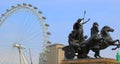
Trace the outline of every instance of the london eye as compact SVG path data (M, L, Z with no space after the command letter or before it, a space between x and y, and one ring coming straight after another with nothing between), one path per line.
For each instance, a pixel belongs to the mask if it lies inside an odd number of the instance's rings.
M22 3L24 4L17 4L16 6L12 6L10 9L6 9L6 12L1 15L0 20L0 44L1 42L0 47L1 47L0 50L3 50L0 53L1 57L0 55L0 64L19 64L19 61L20 63L18 56L19 58L18 51L13 46L13 44L20 44L24 46L25 46L26 49L24 51L26 55L28 63L29 64L30 62L28 49L31 49L31 54L33 63L36 64L40 63L41 64L45 64L46 59L45 54L47 54L48 50L47 47L50 43L49 38L50 32L48 32L48 30L49 24L45 23L46 19L43 15L42 17L42 12L37 10L39 9L38 8L30 4Z

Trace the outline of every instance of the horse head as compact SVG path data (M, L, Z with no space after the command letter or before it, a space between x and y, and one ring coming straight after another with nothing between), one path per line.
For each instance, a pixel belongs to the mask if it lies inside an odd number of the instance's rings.
M103 49L111 45L115 45L115 41L116 42L120 43L119 42L118 38L117 40L113 40L110 34L108 33L110 32L114 32L114 29L108 26L104 26L101 31L101 36L103 39L101 42L101 44L105 44L101 46L103 47ZM117 45L118 45L118 44L117 43Z
M108 36L109 34L109 32L114 32L114 29L108 26L104 26L101 31L101 36Z

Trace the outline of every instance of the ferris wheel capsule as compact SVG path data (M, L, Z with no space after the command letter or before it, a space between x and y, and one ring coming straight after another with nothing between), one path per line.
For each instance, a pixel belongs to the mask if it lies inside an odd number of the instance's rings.
M2 16L5 16L5 14L2 14Z
M34 9L39 9L36 7L34 7Z
M49 24L45 24L46 27L49 27Z
M51 35L51 33L49 32L47 32L47 35Z
M45 20L46 18L47 17L43 17L41 18Z
M51 44L51 42L49 41L46 43Z
M28 4L24 3L23 2L23 6L26 6Z
M11 10L7 9L5 10L8 12Z
M27 5L30 7L32 7L32 5L30 4Z
M15 6L12 6L12 8L15 8Z
M19 4L17 4L17 6L22 6Z
M41 10L40 12L39 10L38 13L42 14Z

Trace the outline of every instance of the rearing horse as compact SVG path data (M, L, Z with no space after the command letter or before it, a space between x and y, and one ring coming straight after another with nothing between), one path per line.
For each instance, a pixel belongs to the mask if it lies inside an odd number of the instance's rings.
M108 27L110 26L104 26L102 29L100 34L103 39L99 42L97 43L100 43L96 45L91 48L92 51L95 52L94 58L95 57L96 58L100 58L101 57L99 53L100 53L100 50L102 50L112 45L114 46L119 46L120 44L119 40L117 39L118 40L113 40L109 33L109 32L113 32L114 30L115 29ZM117 47L116 48L112 48L115 49L119 47ZM115 43L118 42L118 44Z

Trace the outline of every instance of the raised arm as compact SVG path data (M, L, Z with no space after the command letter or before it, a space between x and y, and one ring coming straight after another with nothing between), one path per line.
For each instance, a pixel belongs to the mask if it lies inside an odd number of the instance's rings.
M83 24L87 23L90 19L90 17L88 20L82 23Z

